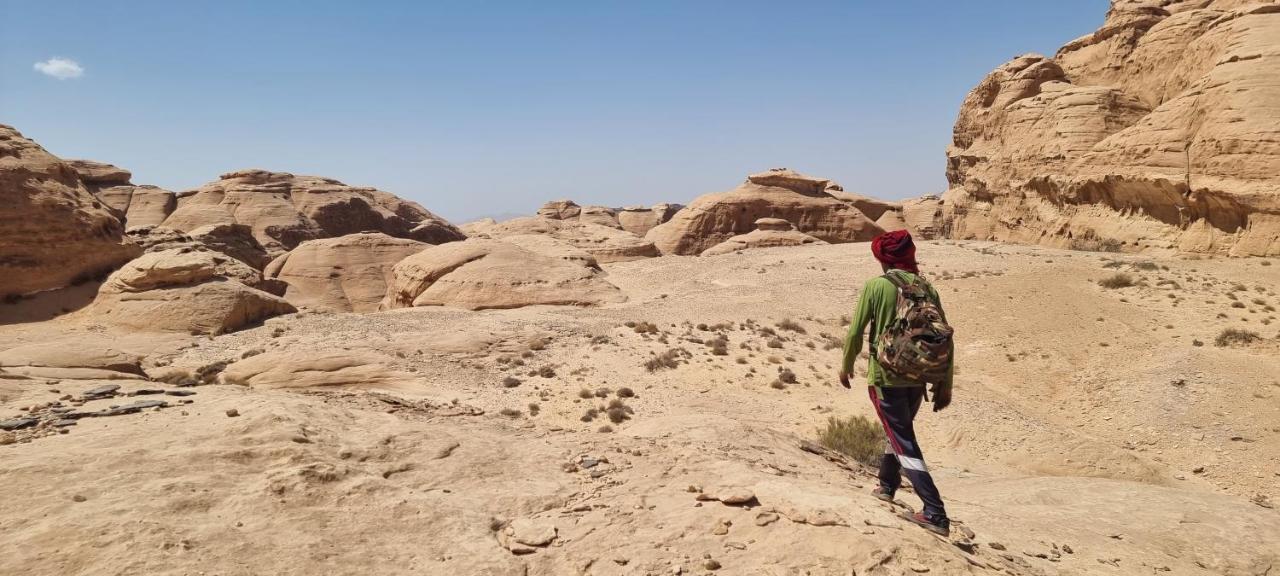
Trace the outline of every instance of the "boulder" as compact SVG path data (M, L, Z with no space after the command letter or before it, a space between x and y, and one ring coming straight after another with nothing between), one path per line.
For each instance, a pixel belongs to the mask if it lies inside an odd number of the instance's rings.
M1052 58L1032 54L1015 58L988 75L963 101L947 153L948 190L944 197L941 228L954 238L1015 241L1094 250L1186 251L1242 255L1280 255L1280 189L1274 175L1280 172L1280 57L1280 13L1275 4L1222 0L1166 2L1114 0L1101 29L1064 45Z
M756 221L756 230L746 234L735 236L702 252L701 256L711 256L736 252L751 248L757 248L827 244L827 242L797 231L789 221L777 218L761 218Z
M842 187L828 187L827 191L835 197L850 204L872 220L877 221L887 212L901 212L903 207L901 203L886 201L859 194L844 191Z
M678 204L659 203L651 207L628 207L618 211L617 218L619 225L628 232L642 237L655 227L670 220L683 206Z
M139 254L141 249L124 238L124 227L119 218L87 189L72 166L46 151L11 127L0 125L0 208L0 297L25 294L64 287L103 275Z
M776 169L749 176L746 182L731 191L702 196L674 215L671 220L650 230L646 235L663 254L698 254L735 236L750 233L759 218L781 218L794 224L797 230L830 243L868 241L883 232L874 222L851 205L837 198L827 191L829 180L811 177L786 169Z
M581 207L571 200L564 199L562 200L555 200L547 202L538 210L536 214L543 217L556 220L576 219L581 214Z
M943 237L942 229L943 201L938 195L927 195L921 197L904 200L901 215L905 228L911 232L915 238L922 240L936 239Z
M284 281L288 286L285 293L286 300L298 307L316 311L339 312L367 312L377 310L394 278L393 267L399 261L428 247L425 243L374 232L354 234L339 237L307 241L272 261L265 271L266 277Z
M294 307L283 299L260 289L267 286L260 272L243 262L202 247L180 247L148 253L132 261L111 275L101 287L97 297L87 310L96 320L139 330L187 332L193 334L217 334L236 330L270 317L296 311Z
M177 209L163 222L166 227L189 231L212 224L243 224L249 226L255 237L273 258L305 241L363 232L379 232L392 236L433 244L462 240L465 236L457 228L417 204L373 188L349 186L333 179L259 170L242 170L221 175L220 180L179 196Z
M588 206L582 208L577 220L582 223L599 225L617 229L623 229L619 223L617 210L612 208L601 206Z
M383 302L383 308L399 308L415 306L448 306L471 309L513 308L534 305L573 305L586 306L625 301L625 297L618 288L604 280L600 271L573 261L540 254L501 240L475 238L464 241L432 246L394 265L394 282Z
M473 234L484 238L503 239L512 236L546 235L589 254L599 263L606 263L639 259L658 256L658 251L652 242L616 228L575 220L559 220L542 217L523 217L488 225L476 225L471 228Z

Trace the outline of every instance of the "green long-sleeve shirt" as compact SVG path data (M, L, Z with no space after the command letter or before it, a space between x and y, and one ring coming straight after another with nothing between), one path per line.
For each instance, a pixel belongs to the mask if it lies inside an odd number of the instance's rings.
M852 374L855 361L862 349L863 341L869 341L873 347L879 335L896 317L897 289L891 281L880 275L866 282L861 293L856 311L844 342L841 373ZM922 386L927 383L901 378L881 367L872 348L870 355L868 371L868 383L875 386ZM935 383L950 389L954 367L954 359L944 383ZM941 311L942 307L938 292L930 285L928 290ZM898 270L909 281L916 279L914 274ZM870 333L866 334L869 327Z

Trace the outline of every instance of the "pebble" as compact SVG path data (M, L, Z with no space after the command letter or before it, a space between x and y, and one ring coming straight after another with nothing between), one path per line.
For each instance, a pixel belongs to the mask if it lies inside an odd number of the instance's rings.
M72 497L73 502L84 502L88 499L84 496L79 494L77 494Z
M988 546L994 550L1002 551L1006 550L1006 546L1001 543L997 542L988 542Z
M225 413L227 417L237 417L240 415L237 409L233 408L232 409L228 409Z
M722 567L721 563L714 559L706 559L703 563L703 568L707 570L712 570L712 571L720 569Z

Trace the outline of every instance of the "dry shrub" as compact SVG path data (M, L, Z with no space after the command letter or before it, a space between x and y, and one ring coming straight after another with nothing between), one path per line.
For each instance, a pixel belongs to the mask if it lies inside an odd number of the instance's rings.
M521 385L522 381L517 378L510 376L506 376L502 381L502 386L505 388L512 388L517 387Z
M521 410L510 408L503 408L499 413L503 416L510 418L519 418L522 414Z
M712 355L723 356L728 356L728 344L729 342L727 336L720 334L715 338L706 342L706 345L710 347Z
M790 368L784 368L779 371L778 380L786 384L793 384L797 382L797 378L795 374Z
M634 414L634 410L619 399L614 399L609 404L605 412L612 423L618 424L629 419L632 414Z
M884 441L882 430L865 417L858 415L842 419L830 417L826 426L818 430L818 440L820 444L864 464L876 466L883 451Z
M1224 347L1247 346L1261 340L1261 336L1254 332L1246 330L1234 328L1226 328L1215 338L1215 346L1220 347Z
M806 333L805 328L798 323L791 319L784 319L776 324L777 328L802 334Z
M623 387L617 390L616 395L621 398L630 398L635 396L634 391L628 387Z
M1098 282L1103 288L1114 289L1129 287L1133 286L1137 283L1131 275L1123 273L1118 273L1103 279Z
M635 324L632 327L635 333L642 334L655 334L659 332L658 328L655 324L648 322L640 322Z
M678 367L681 361L688 353L679 348L672 348L647 360L644 366L650 372L666 369L674 369Z
M583 388L578 393L579 398L586 399L590 399L594 397L594 393L589 389Z

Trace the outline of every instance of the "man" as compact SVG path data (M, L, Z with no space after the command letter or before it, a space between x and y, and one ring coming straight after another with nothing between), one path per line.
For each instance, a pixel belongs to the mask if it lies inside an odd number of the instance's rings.
M905 518L940 535L949 534L949 521L939 492L925 464L913 427L913 420L925 396L927 382L897 374L886 369L877 358L876 347L881 335L897 316L898 288L894 281L918 284L924 290L938 314L942 314L940 300L935 289L919 278L913 240L907 231L894 231L877 236L872 243L871 250L886 274L867 281L861 293L857 310L845 340L843 361L839 376L842 385L849 389L855 361L862 349L864 335L869 329L870 355L868 371L868 390L887 437L886 451L882 458L879 473L879 486L873 493L877 498L892 502L901 482L900 472L904 469L915 491L924 503L923 510ZM933 381L933 409L936 413L950 404L953 369L948 331L944 375ZM945 316L940 321L945 326Z

